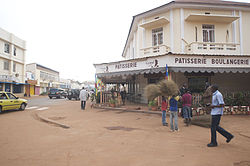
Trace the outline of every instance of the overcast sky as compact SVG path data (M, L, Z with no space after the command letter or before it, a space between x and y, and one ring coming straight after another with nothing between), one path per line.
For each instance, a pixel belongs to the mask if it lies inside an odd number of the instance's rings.
M37 63L60 72L60 77L69 79L73 79L81 81L91 80L95 80L95 72L94 63L101 63L122 60L121 55L125 44L132 19L133 16L164 4L170 2L170 0L0 0L0 27L26 41L27 46L26 57L26 63ZM241 2L250 2L250 0L241 0Z

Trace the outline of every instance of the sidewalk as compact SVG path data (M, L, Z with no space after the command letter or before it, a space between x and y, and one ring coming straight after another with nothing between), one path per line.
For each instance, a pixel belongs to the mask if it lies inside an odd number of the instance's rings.
M157 114L161 115L162 114L160 110L156 111L153 111L149 110L149 108L145 105L139 104L127 103L127 104L117 107L111 107L106 105L108 104L95 104L94 107L95 108L109 110L122 111L131 112L146 113L153 114Z

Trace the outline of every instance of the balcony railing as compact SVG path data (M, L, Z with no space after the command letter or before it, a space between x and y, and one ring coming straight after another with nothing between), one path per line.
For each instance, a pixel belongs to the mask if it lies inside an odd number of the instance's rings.
M159 46L154 46L141 49L139 50L141 50L141 54L144 56L150 56L159 55L170 52L170 47L169 47L165 45L157 45Z
M189 53L206 54L217 54L232 55L240 54L240 44L232 43L219 43L197 42L193 42L191 43L186 45L186 52Z

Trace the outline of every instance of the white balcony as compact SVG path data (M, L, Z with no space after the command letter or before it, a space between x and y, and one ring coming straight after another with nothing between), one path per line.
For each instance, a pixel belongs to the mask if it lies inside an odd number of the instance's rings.
M202 54L212 54L229 55L239 55L240 53L240 44L234 43L219 43L197 42L193 42L187 45L186 46L186 51L187 53Z
M169 52L170 52L170 47L169 47L165 45L157 45L159 46L154 46L140 49L141 53L142 56L144 57L149 56L153 56L165 54Z

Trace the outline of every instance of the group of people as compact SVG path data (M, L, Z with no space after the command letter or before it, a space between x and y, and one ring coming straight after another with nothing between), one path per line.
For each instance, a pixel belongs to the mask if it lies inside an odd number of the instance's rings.
M187 126L191 125L192 111L191 107L192 105L192 96L185 83L181 89L180 88L180 93L178 97L174 95L167 99L163 96L162 97L162 102L161 106L162 114L162 122L163 126L168 126L168 123L166 121L166 112L169 107L170 115L170 127L171 131L179 131L178 124L178 101L181 100L182 102L182 115ZM234 137L233 135L221 127L219 126L221 118L223 114L223 108L225 104L221 93L218 89L218 85L213 85L211 86L212 94L212 99L211 104L207 105L211 110L211 142L206 146L210 147L214 147L218 146L216 134L216 130L217 131L226 138L226 142L229 143ZM86 101L89 95L87 91L83 87L81 91L80 92L81 108L83 110L85 109ZM125 89L120 88L121 90L121 94L123 101L123 105L124 103L125 97ZM169 106L168 108L168 104L169 102Z
M171 131L179 131L178 124L178 101L181 100L182 102L182 116L184 119L185 124L186 122L186 126L188 126L191 124L192 112L191 105L192 107L192 96L189 90L188 89L186 84L185 83L181 89L180 88L180 93L178 97L174 95L170 98L168 103L166 99L163 95L162 98L162 102L161 106L162 114L162 122L163 126L168 126L168 124L166 121L166 112L169 107L170 115L170 127ZM210 107L211 111L211 142L206 146L210 147L214 147L218 146L216 135L216 131L217 131L226 138L226 142L229 143L234 137L233 135L221 127L219 126L221 117L223 114L223 108L225 104L223 98L222 94L219 92L218 87L217 85L213 85L211 86L212 94L212 99L211 104L207 105ZM169 106L168 108L168 104L169 102Z
M178 101L182 100L182 116L184 117L186 125L189 126L191 123L192 112L191 108L192 102L192 95L191 95L189 90L187 89L185 90L184 90L182 95L178 96L173 95L173 96L169 98L169 102L168 102L164 96L162 96L162 103L161 107L162 113L162 122L163 126L168 126L168 124L166 121L166 111L168 108L168 104L169 103L170 119L170 127L171 131L179 131L178 124Z

